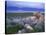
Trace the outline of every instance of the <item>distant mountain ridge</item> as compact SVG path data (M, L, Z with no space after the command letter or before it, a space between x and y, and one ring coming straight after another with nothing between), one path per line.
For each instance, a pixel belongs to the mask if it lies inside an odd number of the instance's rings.
M29 12L33 11L37 11L44 12L44 9L33 8L25 7L20 8L18 7L7 7L7 11L11 11L12 12L13 11L14 12L18 11L17 12L21 11L19 12L28 11L26 12L31 11Z

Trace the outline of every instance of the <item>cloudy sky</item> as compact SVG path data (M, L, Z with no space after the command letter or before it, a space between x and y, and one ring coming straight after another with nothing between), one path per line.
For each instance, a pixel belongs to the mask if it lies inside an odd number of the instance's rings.
M7 12L10 12L8 11L12 12L13 11L14 12L19 11L23 12L21 11L31 11L29 12L34 11L44 11L44 3L36 2L31 2L19 1L7 1Z

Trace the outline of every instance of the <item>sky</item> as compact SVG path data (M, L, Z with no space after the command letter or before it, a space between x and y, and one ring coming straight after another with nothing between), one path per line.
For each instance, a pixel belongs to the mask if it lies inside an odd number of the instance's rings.
M4 0L7 1L20 1L31 2L44 2L46 0Z
M44 3L35 2L31 2L19 1L7 1L7 12L10 13L22 12L24 11L25 13L25 11L29 12L34 11L42 11L43 13L44 9Z

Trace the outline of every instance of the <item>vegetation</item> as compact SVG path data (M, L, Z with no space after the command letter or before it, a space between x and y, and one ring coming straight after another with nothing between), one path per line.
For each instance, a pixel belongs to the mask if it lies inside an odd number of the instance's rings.
M25 27L17 23L16 25L11 23L12 26L7 28L7 25L6 26L6 34L12 34L16 33L20 30L24 28ZM34 13L9 13L5 16L12 17L17 16L26 17L30 16ZM34 30L31 31L33 32L42 32L40 30L33 28ZM9 23L5 23L7 24ZM43 29L44 29L44 28L43 27Z
M8 34L13 33L17 33L19 29L20 31L23 27L24 26L18 24L13 27L10 27L6 28L6 33Z

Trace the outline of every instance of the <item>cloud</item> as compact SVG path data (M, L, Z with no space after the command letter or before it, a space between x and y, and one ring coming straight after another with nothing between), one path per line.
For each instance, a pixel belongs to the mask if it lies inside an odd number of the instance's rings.
M19 8L23 7L27 7L38 8L44 8L44 3L32 2L25 2L13 1L8 1L7 4L7 6L12 6L21 7Z

